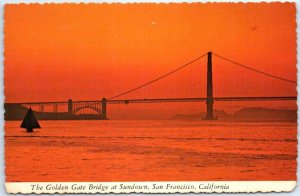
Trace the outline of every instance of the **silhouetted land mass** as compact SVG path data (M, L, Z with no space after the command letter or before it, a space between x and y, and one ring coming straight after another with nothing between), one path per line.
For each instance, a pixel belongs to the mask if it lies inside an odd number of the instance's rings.
M254 107L252 108L243 108L233 114L229 114L222 110L214 110L214 116L221 120L230 120L253 121L297 121L297 110L277 109L270 109L264 108ZM67 112L58 113L50 112L41 112L33 111L38 120L102 120L101 116L97 114L87 114L71 115ZM18 104L5 104L5 120L23 120L24 116L25 116L28 109ZM205 119L206 113L205 112L198 114L188 114L190 115L178 114L171 118L177 120L200 120Z
M38 120L100 120L102 119L100 115L94 114L85 114L71 115L67 112L58 113L50 112L40 112L34 111L34 113ZM6 121L7 120L22 120L26 114L28 110L29 109L18 104L4 104L5 112L4 116Z
M198 120L206 118L206 113L202 113L198 114L191 114L187 115L181 114L177 114L173 117L171 118L177 120L185 119L194 120ZM233 116L229 114L224 111L220 110L214 110L214 116L216 116L220 119L230 118Z
M258 108L244 108L234 113L234 118L238 119L242 119L246 118L251 119L293 119L297 120L297 110L278 109L274 109Z
M214 116L221 120L239 120L248 121L246 120L253 121L275 121L279 120L290 121L296 121L297 119L297 110L279 109L271 109L256 107L252 107L254 108L243 108L236 112L232 114L229 114L224 111L220 110L214 110ZM194 114L188 115L178 114L171 118L177 120L201 120L205 118L206 117L206 113L201 113L199 114Z

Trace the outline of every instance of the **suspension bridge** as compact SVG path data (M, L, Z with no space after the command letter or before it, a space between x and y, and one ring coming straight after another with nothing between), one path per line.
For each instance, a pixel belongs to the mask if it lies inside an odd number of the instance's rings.
M214 102L218 102L229 101L233 102L238 101L278 101L297 100L297 96L261 96L253 96L241 97L237 96L225 97L213 97L213 69L212 56L214 56L228 62L236 65L249 71L282 81L295 85L296 90L296 81L291 80L259 70L249 66L239 63L235 61L212 52L208 52L173 70L161 76L143 84L106 99L107 98L103 98L99 100L92 100L74 101L70 98L68 101L54 102L34 102L12 103L4 103L10 105L18 105L27 108L31 107L38 108L36 111L40 113L49 113L49 111L45 112L45 107L51 107L52 109L51 113L64 113L71 117L77 114L81 110L88 108L93 110L99 114L102 119L107 119L107 104L132 104L153 103L176 102L206 102L206 119L211 120L215 119L214 114ZM205 57L207 58L207 76L206 81L207 85L206 92L206 97L175 98L143 99L116 99L122 96L138 90L142 88L152 84L178 71ZM65 108L65 110L60 110L57 108Z

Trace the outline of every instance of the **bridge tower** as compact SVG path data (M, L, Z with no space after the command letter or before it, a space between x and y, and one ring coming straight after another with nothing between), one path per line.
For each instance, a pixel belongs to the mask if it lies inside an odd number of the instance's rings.
M102 117L103 119L107 119L106 108L107 101L106 98L103 98L102 101Z
M73 106L72 99L69 99L68 102L68 111L69 115L72 115L73 113Z
M214 120L213 111L213 86L212 69L212 52L208 52L207 57L207 96L206 100L207 108L207 114L206 119L209 120Z

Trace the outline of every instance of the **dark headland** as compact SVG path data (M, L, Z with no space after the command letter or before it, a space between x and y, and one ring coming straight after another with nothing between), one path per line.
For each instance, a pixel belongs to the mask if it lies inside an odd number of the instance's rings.
M38 120L100 120L102 119L100 115L94 114L83 114L71 115L67 112L62 112L58 113L52 112L42 112L34 111L34 113ZM19 104L4 104L5 113L4 116L5 120L9 121L10 120L23 120L24 117L28 110L28 108L24 107Z
M251 107L247 108L243 108L237 111L232 114L229 114L222 110L214 110L214 116L218 118L220 120L235 120L240 121L238 120L245 121L279 121L277 120L284 121L297 121L297 110L281 109L272 109L257 107ZM207 113L203 112L205 113L195 114L178 114L171 118L174 120L201 120L205 118Z
M232 114L227 113L222 110L214 110L214 116L220 120L224 120L259 121L297 121L297 110L279 109L271 109L256 107L250 107L248 108L243 108L239 110ZM59 113L49 112L41 112L35 111L35 114L38 120L97 120L97 119L101 120L100 116L96 114L85 114L71 115L66 112ZM28 110L28 109L18 104L5 104L5 120L22 120ZM206 117L206 113L205 112L198 114L177 114L170 119L177 120L201 120Z

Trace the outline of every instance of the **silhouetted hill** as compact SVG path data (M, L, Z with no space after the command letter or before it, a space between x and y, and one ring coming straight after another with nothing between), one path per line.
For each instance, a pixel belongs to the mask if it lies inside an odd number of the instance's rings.
M238 120L251 120L260 121L281 120L291 120L296 121L297 119L297 110L277 109L271 109L254 107L252 108L243 108L240 110L231 115L222 110L214 110L214 116L221 120L223 119ZM206 117L206 113L202 113L198 114L191 114L187 115L181 114L177 114L171 119L175 120L201 120L205 118Z
M191 114L187 115L181 114L177 114L173 117L171 118L174 120L201 120L205 118L206 117L206 113L202 112L204 113L196 114ZM229 114L222 110L214 110L214 116L218 118L219 119L225 119L232 118L232 115Z
M295 119L296 121L297 117L297 110L278 109L274 109L260 108L254 107L252 108L244 108L234 113L233 116L234 119L258 119L256 120L263 119Z
M5 120L16 120L23 119L28 109L18 104L11 104L8 103L4 104L5 113L4 116Z

